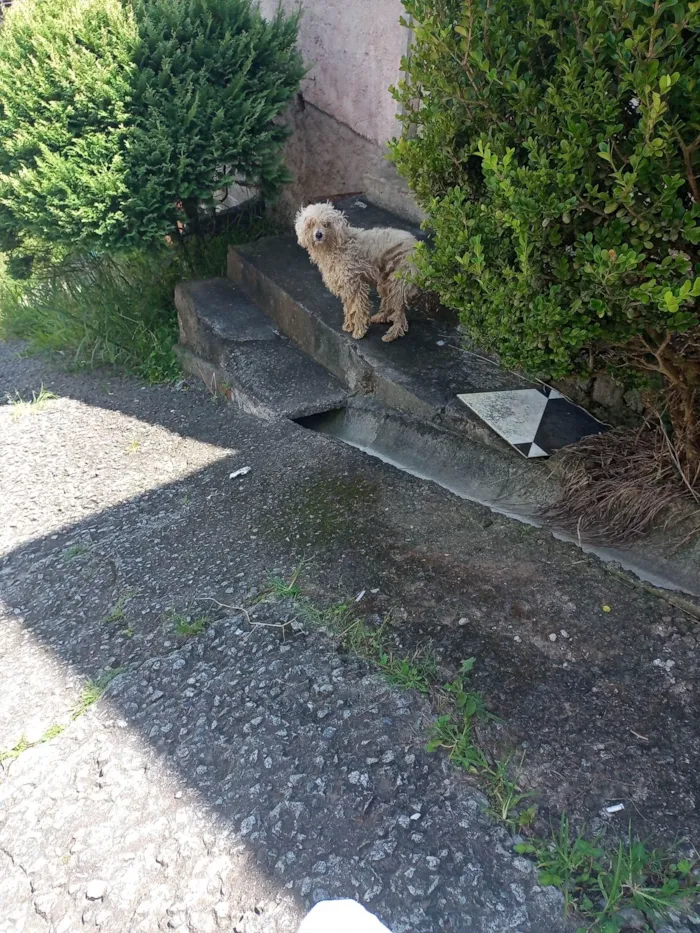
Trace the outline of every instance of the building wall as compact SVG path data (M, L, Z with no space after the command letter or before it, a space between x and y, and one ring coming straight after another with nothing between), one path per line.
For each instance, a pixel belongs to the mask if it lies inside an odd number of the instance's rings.
M299 39L300 48L310 71L302 86L305 101L350 127L361 136L381 144L391 139L396 129L396 105L387 89L398 80L401 58L406 52L407 34L399 23L403 8L400 0L304 0ZM263 15L271 15L277 7L277 0L261 0ZM289 12L298 6L299 0L283 0L284 6Z
M387 142L398 133L397 107L388 90L401 76L401 59L407 53L409 34L399 23L404 8L400 0L304 0L299 39L300 50L310 71L302 84L302 93L286 117L294 133L287 146L287 162L295 177L295 182L285 194L285 213L289 213L303 202L316 198L364 191L366 175L385 177L387 170L385 159ZM276 9L279 0L259 0L263 14L270 17ZM290 12L298 7L300 0L282 0L284 8Z

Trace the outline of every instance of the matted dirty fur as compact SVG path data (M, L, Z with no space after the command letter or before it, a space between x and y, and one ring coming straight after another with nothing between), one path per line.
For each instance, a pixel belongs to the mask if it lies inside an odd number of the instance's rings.
M351 226L345 215L327 202L309 205L297 213L295 228L298 242L308 253L311 260L320 270L324 283L331 293L342 300L344 312L343 329L357 339L364 337L371 323L387 323L391 325L382 340L389 343L408 332L407 307L418 295L418 289L408 278L414 270L410 257L418 241L408 232L392 228L377 228L366 230ZM380 311L373 316L370 296L373 286L380 296Z

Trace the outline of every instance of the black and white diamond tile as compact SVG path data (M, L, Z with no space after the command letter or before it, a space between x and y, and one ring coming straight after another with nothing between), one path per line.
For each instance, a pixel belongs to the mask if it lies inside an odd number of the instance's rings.
M498 434L526 458L546 457L563 447L570 445L589 435L607 431L607 425L599 421L582 408L572 402L555 389L545 386L520 389L470 393L458 395L458 399L483 420Z

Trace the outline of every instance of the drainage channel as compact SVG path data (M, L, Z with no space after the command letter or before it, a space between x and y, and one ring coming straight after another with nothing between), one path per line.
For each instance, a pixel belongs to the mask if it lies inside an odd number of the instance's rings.
M362 404L298 419L296 423L305 428L337 439L412 476L433 482L460 497L487 507L493 512L536 527L545 527L540 517L542 507L554 500L559 490L558 481L546 463L527 461L497 447L487 447L470 439L403 416L399 413L371 403ZM700 583L696 561L671 560L642 545L630 549L604 546L582 540L565 531L549 527L552 535L559 540L575 544L585 553L594 555L606 563L618 565L654 587L700 597Z

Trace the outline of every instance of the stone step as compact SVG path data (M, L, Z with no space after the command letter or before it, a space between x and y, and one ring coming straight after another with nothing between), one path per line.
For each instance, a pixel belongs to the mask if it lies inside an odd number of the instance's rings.
M275 330L268 318L226 278L181 283L176 288L175 297L180 329L179 357L186 370L201 377L213 392L223 392L247 412L269 420L283 418L296 419L344 407L349 393L328 371L308 357Z
M365 195L371 203L391 212L399 217L419 225L428 216L417 204L414 197L407 184L399 175L396 169L391 163L385 162L379 167L365 174L363 182Z
M503 369L480 353L468 353L463 348L464 340L453 320L409 315L410 329L408 335L387 345L380 340L386 328L374 325L366 338L358 342L342 331L343 314L340 301L327 291L319 274L293 236L281 236L229 249L228 277L268 315L278 329L306 353L342 381L350 390L373 394L383 404L428 421L475 436L489 444L502 445L500 439L456 397L461 394L530 387L531 383ZM352 197L335 203L359 227L394 226L424 238L425 234L416 226L361 198Z

